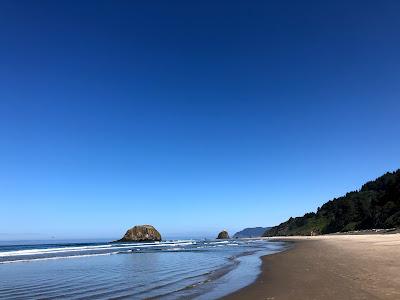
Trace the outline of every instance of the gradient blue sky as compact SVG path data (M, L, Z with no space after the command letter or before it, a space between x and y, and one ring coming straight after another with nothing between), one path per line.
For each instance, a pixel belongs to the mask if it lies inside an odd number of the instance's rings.
M154 224L166 236L212 236L225 227L232 232L244 227L274 225L290 217L314 210L327 200L358 188L366 181L400 167L400 17L400 3L396 1L177 1L0 1L0 239L86 238L119 237L131 225L145 223Z

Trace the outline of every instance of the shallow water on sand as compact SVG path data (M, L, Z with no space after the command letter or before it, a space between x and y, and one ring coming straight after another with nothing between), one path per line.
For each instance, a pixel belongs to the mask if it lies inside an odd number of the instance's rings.
M259 272L261 261L260 256L277 252L286 246L282 243L265 241L266 240L235 240L213 241L180 240L150 243L97 243L18 245L0 246L0 299L136 299L151 298L174 299L185 298L214 299L232 292L254 281Z

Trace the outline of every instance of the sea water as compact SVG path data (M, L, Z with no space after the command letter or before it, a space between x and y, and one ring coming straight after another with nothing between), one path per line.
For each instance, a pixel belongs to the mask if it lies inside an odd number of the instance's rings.
M250 240L176 240L146 243L72 243L21 245L0 245L0 299L143 299L147 298L176 299L184 298L215 299L230 293L253 282L259 273L261 263L260 256L274 253L282 250L287 246L283 243L273 242L260 239Z

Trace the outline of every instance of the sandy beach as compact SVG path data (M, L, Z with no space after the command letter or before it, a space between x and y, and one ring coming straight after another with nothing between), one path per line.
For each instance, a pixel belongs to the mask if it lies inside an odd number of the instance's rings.
M311 237L301 237L279 238L279 240L293 241L293 247L287 251L263 257L262 273L255 283L224 298L229 300L242 299L261 299L265 300L302 299L400 299L400 234L388 234L384 235L377 234L373 235L335 235Z

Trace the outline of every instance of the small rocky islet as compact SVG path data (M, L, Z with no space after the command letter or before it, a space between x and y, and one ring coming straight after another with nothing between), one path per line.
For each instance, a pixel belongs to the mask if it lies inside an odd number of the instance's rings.
M218 234L217 239L230 239L229 235L227 231L228 230L223 230Z
M154 226L150 225L137 225L127 230L125 234L121 239L114 241L115 242L148 242L161 241L162 239L161 235L157 229ZM228 230L222 230L218 235L216 239L230 239L230 237L227 231Z
M120 239L114 242L146 242L161 241L162 238L160 233L159 232L154 226L150 225L137 225L127 230L124 236Z

